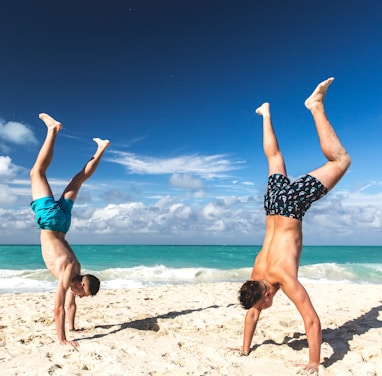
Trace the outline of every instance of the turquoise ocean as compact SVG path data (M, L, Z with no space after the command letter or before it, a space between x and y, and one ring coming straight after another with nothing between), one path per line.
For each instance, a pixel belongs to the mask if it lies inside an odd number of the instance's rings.
M223 246L139 245L71 245L81 264L83 274L90 273L100 277L103 289L131 288L145 286L155 286L169 284L186 284L220 282L242 282L249 278L253 261L261 246L237 246L227 245ZM382 283L382 246L304 246L299 272L299 276L302 281L320 283L324 282L359 283ZM43 262L39 245L0 245L0 294L13 293L53 291L57 283L47 271Z

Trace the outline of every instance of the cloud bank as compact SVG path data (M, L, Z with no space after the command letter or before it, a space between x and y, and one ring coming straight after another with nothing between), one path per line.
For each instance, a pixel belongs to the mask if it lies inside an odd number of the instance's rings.
M171 158L158 158L114 151L105 156L105 161L124 168L128 172L129 178L120 177L116 180L104 180L100 177L93 177L82 188L73 210L72 226L67 239L73 243L90 243L109 244L113 243L182 244L262 244L265 226L263 203L263 188L245 178L240 178L240 171L245 166L245 162L224 154L210 155L183 155ZM304 244L381 244L382 214L382 180L376 180L351 190L335 189L324 198L313 205L303 220ZM29 206L31 200L29 182L26 169L16 166L9 155L0 155L0 243L39 243L39 232L34 222L34 216ZM28 128L18 123L0 123L0 139L7 145L35 143L35 137ZM49 180L54 190L61 190L66 183L53 177ZM131 176L140 177L135 183ZM163 176L162 180L152 180L156 177ZM11 135L10 129L16 129L16 133Z

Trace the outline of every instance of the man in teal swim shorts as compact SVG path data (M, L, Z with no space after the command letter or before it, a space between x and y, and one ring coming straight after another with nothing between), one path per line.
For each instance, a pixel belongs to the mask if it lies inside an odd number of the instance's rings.
M329 78L319 84L305 102L306 108L311 112L316 128L322 152L327 160L322 166L309 172L292 183L287 178L286 167L272 125L269 103L262 104L256 111L263 119L263 144L264 152L268 162L268 185L264 200L264 207L266 214L266 230L262 248L256 257L249 281L245 282L239 291L239 297L242 307L247 309L244 326L244 334L243 345L240 351L241 355L249 355L251 348L251 342L262 310L266 309L272 306L274 296L280 289L292 301L300 313L304 323L309 349L309 363L302 365L300 372L304 374L317 374L320 361L320 353L322 337L320 321L307 292L298 279L298 271L302 250L302 218L314 201L318 200L334 187L342 177L350 165L351 159L336 134L326 115L324 107L324 98L333 78Z
M42 113L38 116L47 125L47 132L45 140L40 150L34 165L30 172L32 199L31 207L36 215L36 222L41 231L40 235L42 256L49 271L58 281L54 309L54 316L59 343L78 347L78 342L67 340L65 329L65 308L67 306L69 330L74 331L75 327L74 323L76 310L75 298L94 295L99 291L100 281L93 275L81 275L81 266L68 242L66 241L65 236L70 227L71 219L71 209L82 185L95 171L103 154L111 142L97 138L92 139L97 143L97 149L94 155L85 165L81 171L77 173L66 187L59 200L55 201L52 191L46 177L46 173L53 156L55 141L58 133L62 127L60 123L47 114Z

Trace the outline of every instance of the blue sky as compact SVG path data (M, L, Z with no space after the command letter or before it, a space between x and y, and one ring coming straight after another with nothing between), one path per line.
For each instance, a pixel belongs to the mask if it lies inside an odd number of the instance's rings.
M261 118L255 114L256 107L265 101L270 101L274 125L290 176L294 178L324 163L311 115L304 107L304 101L318 83L330 76L336 77L326 97L327 113L340 138L352 157L353 162L347 174L331 193L312 207L304 219L304 244L382 244L382 180L380 146L382 135L382 29L380 23L382 4L378 1L272 1L234 0L150 1L16 1L2 3L0 29L0 243L39 243L39 236L30 207L29 171L45 135L45 126L38 118L39 112L47 112L65 125L57 141L54 160L48 172L48 177L57 198L72 175L80 169L94 151L93 137L109 138L112 143L94 176L84 185L75 205L68 240L73 243L229 244L261 244L264 233L263 195L267 176L267 168L262 149Z

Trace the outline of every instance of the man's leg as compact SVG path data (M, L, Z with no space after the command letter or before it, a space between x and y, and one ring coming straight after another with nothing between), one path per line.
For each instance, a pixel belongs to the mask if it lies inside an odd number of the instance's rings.
M53 156L54 146L57 134L61 130L62 126L61 124L47 114L41 113L38 117L47 125L47 132L45 140L41 148L34 164L30 172L32 195L32 199L35 200L42 197L53 196L52 192L46 177L46 172L49 166Z
M311 111L316 127L322 151L328 161L325 165L309 173L315 177L329 190L330 190L334 187L344 174L350 165L351 159L349 155L341 143L326 115L324 107L324 99L328 88L334 79L335 78L329 78L318 85L311 95L305 102L305 106Z
M99 138L94 138L93 141L97 143L97 148L96 152L92 158L86 163L82 170L75 175L63 192L62 197L75 201L75 200L82 185L95 171L100 161L103 154L111 142L108 140L103 140Z
M263 117L263 144L264 152L268 162L269 176L277 173L282 174L286 176L286 169L283 157L279 147L275 133L272 124L270 112L270 105L266 102L256 109L256 113Z

